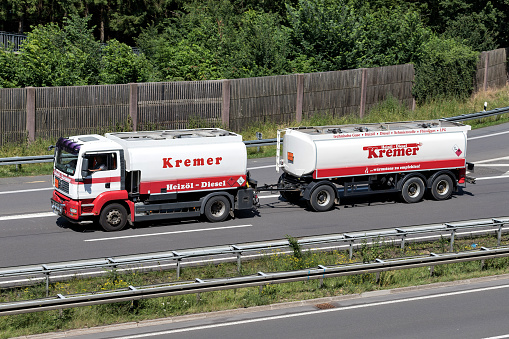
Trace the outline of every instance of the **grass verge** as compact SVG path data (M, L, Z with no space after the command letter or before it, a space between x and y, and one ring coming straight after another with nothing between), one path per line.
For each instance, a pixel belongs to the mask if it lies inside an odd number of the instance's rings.
M324 279L323 284L318 280L307 281L240 289L201 293L199 298L195 295L186 295L74 308L60 311L50 311L0 317L0 338L4 338L57 331L174 316L256 306L293 301L360 293L370 291L435 283L509 273L509 258L487 259L481 267L480 261L436 266L432 276L428 267L384 272L377 281L375 273ZM180 280L191 281L197 278L206 279L255 274L260 271L266 272L287 271L322 265L338 265L361 261L366 262L377 258L384 259L407 256L427 255L431 252L440 253L447 251L450 245L447 239L423 243L408 243L404 250L392 243L377 239L371 244L364 243L355 251L353 260L349 259L348 251L335 250L324 252L313 252L301 249L292 237L288 237L290 244L293 244L293 253L287 254L277 251L267 254L260 259L244 262L240 274L235 263L183 268ZM176 272L172 270L143 273L134 272L123 274L113 271L102 277L89 279L78 279L50 284L50 295L90 292L162 283L176 282ZM45 284L39 284L34 286L0 290L0 302L41 298L45 297ZM496 236L485 236L456 239L454 251L463 251L482 246L494 248L497 244ZM501 245L509 245L508 235L503 235Z
M264 139L275 138L277 130L286 127L332 125L365 122L369 123L434 119L453 116L481 111L484 106L484 102L488 102L490 109L509 106L509 85L501 89L484 91L477 93L467 100L451 99L431 102L417 108L413 111L400 104L398 100L391 98L371 108L365 118L361 119L355 116L349 116L335 117L326 112L317 113L310 117L305 117L301 123L294 121L286 124L266 123L254 124L247 129L240 132L245 140L256 140L256 132L261 132ZM39 139L31 144L26 143L8 144L0 147L0 158L8 157L53 154L46 149L50 145L55 144L56 140L47 140ZM47 175L52 173L52 163L47 163L16 166L0 166L0 177ZM478 128L501 123L509 122L509 113L484 119L466 122L474 128ZM271 157L275 155L275 146L265 146L258 150L256 146L248 148L248 158ZM209 127L208 125L194 119L191 127ZM119 131L120 126L115 126L114 130ZM107 130L101 129L101 133Z

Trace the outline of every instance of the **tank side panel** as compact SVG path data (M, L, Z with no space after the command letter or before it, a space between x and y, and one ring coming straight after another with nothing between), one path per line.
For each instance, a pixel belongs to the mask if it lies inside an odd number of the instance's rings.
M314 141L306 134L290 130L287 131L283 139L283 151L282 158L284 166L283 170L288 173L297 177L301 177L303 175L313 173L316 168L316 149Z
M413 171L448 168L457 168L465 166L466 145L466 133L458 131L443 133L410 135L402 136L369 137L316 141L317 153L317 167L314 174L314 178L323 178L372 174Z
M237 188L241 186L245 186L247 167L246 147L242 141L229 143L214 143L204 138L202 144L181 145L143 148L139 147L127 149L129 165L129 170L141 170L140 193L145 194L208 190Z

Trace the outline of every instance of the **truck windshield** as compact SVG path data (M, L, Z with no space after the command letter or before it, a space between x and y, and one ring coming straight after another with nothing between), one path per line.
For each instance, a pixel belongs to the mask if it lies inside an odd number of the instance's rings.
M69 175L74 175L76 168L77 164L78 156L77 154L72 154L65 151L60 148L57 148L55 166L55 168Z

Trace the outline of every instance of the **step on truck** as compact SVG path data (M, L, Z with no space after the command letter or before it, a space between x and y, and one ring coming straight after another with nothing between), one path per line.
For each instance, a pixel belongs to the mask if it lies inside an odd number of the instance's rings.
M222 129L211 128L203 129L168 130L137 132L108 133L103 136L95 134L74 136L59 139L55 146L55 157L53 175L54 190L51 201L53 212L76 223L97 222L107 231L121 230L128 223L143 221L205 216L211 222L223 221L236 210L251 209L257 200L255 192L256 182L250 178L247 169L247 152L241 136Z
M447 200L456 189L467 181L474 183L474 179L466 176L467 168L473 171L473 164L466 163L468 125L442 120L419 121L290 128L278 131L276 169L283 172L276 187L284 199L294 202L303 198L313 211L327 211L339 202L339 189L344 197L376 193L399 193L405 202L412 203L420 201L426 192L436 200ZM281 138L283 134L282 151L281 156Z

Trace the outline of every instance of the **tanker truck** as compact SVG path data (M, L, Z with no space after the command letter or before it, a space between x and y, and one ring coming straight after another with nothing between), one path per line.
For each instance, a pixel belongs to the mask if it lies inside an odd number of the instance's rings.
M443 120L419 121L288 128L277 132L276 169L283 172L276 187L282 197L291 202L295 202L303 198L313 211L328 211L339 201L341 190L344 197L377 193L399 193L404 202L413 203L420 201L426 192L435 200L444 200L449 198L459 185L476 181L466 175L467 168L472 171L474 165L466 162L467 142L467 132L471 126ZM281 138L284 134L282 149L281 156Z
M234 210L251 209L257 200L255 193L256 182L248 177L246 148L240 135L218 128L202 129L169 130L137 132L108 133L103 136L95 134L74 136L59 139L55 146L53 181L54 190L51 200L53 212L71 221L78 223L98 222L105 231L119 231L127 224L141 221L204 216L211 222L224 221Z

